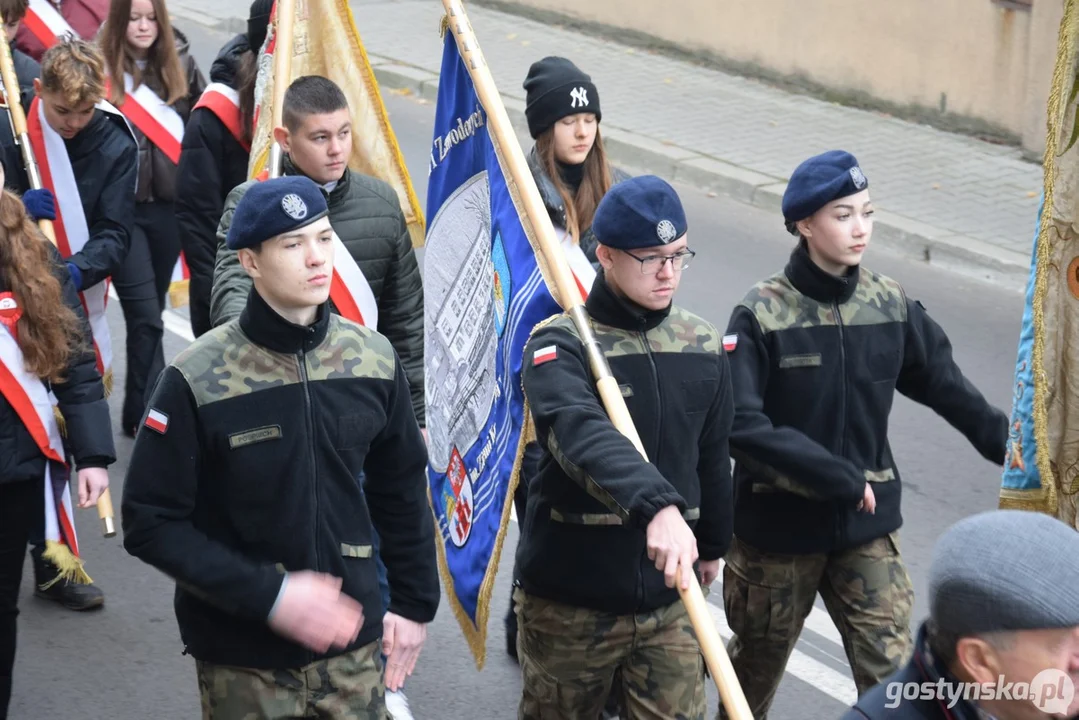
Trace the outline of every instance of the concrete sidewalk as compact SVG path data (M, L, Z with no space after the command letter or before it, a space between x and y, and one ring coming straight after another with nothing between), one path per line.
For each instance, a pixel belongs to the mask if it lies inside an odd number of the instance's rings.
M802 159L827 149L842 148L855 154L869 179L877 211L874 241L892 251L1021 290L1025 286L1042 182L1042 167L1022 160L1019 151L875 114L773 89L763 84L469 3L466 8L512 120L525 140L522 84L531 62L548 55L566 55L593 78L602 98L604 138L613 162L725 194L775 212L777 233L783 232L779 207L786 179ZM408 89L429 100L435 100L442 49L437 27L444 11L439 0L352 0L354 18L382 88ZM244 29L248 3L235 0L171 0L171 10L184 19L238 32Z

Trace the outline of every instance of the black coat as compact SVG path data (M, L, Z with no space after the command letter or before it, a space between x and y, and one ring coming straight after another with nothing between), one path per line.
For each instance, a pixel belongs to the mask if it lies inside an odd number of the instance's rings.
M16 77L20 88L20 98L24 113L28 111L29 106L35 95L33 80L40 77L40 64L30 56L14 48L10 48Z
M553 181L548 175L540 160L534 146L527 157L527 162L545 206L554 225L558 228L565 229L567 224L565 204ZM591 227L582 228L580 246L585 255L595 268L599 270L599 263L596 254L597 241ZM626 172L612 166L611 171L615 185L631 177Z
M668 588L646 551L646 527L661 509L676 506L695 533L701 560L716 560L726 555L732 536L732 496L728 436L734 412L730 373L717 328L676 305L664 311L644 312L615 295L600 272L586 301L598 344L608 359L648 458L644 460L628 439L612 424L600 400L583 347L571 319L563 313L537 329L524 350L522 381L542 450L536 474L530 481L517 558L520 583L525 592L554 601L616 614L648 612L680 600L677 590Z
M136 196L136 203L176 201L178 167L162 150L154 145L133 123L132 128L139 145L139 169ZM173 32L177 50L188 81L188 94L174 103L172 107L186 124L189 119L192 108L201 95L206 84L203 76L189 50L189 42L182 32L174 28ZM145 84L161 97L165 97L165 88L156 78L147 78Z
M320 658L272 631L266 621L280 591L284 572L311 570L343 578L342 591L362 603L365 619L358 638L344 653L380 638L383 613L377 559L386 565L391 597L389 611L421 624L433 620L440 598L433 522L427 500L426 447L414 416L403 368L387 338L320 308L318 319L309 327L296 326L275 313L253 289L240 317L202 336L175 358L162 373L147 407L163 417L163 426L139 428L124 486L122 512L125 549L177 580L176 612L185 649L199 661L256 668L296 668ZM381 544L377 556L373 548L376 532Z
M66 266L54 246L43 238L48 245L54 276L61 282L64 301L78 316L85 342L81 352L72 353L63 382L51 384L66 425L65 447L79 469L90 467L107 467L116 460L108 406L91 341L91 331L83 307ZM46 459L7 399L0 393L0 484L28 480L40 480L44 474ZM0 292L8 291L7 282L0 276Z
M249 153L210 108L196 108L191 113L185 131L177 179L177 192L175 208L182 246L190 273L190 307L193 333L198 337L210 329L210 299L217 248L216 232L230 191L247 180ZM210 70L210 82L224 84L238 90L236 76L242 55L250 49L246 36L238 35L221 49Z
M908 298L897 282L861 267L846 278L835 278L817 267L799 244L784 271L756 285L733 311L727 330L736 409L731 446L736 465L736 536L750 545L767 552L800 554L841 551L881 538L901 527L901 479L888 442L888 420L896 391L931 408L962 433L983 457L998 465L1003 465L1008 423L1006 414L990 405L956 365L947 335L918 302ZM856 509L870 481L877 502L874 515Z
M66 259L78 267L82 276L81 290L95 285L113 274L121 266L129 248L135 205L135 192L138 168L138 149L130 127L122 116L98 109L89 123L72 139L64 140L72 166L90 236L84 248ZM5 186L20 195L30 188L20 149L14 142L7 113L3 111L0 115L0 157L5 173Z

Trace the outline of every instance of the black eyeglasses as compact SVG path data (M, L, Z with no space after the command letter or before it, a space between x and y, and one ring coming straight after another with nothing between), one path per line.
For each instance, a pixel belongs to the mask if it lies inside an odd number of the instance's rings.
M688 248L672 255L651 255L641 258L628 251L621 251L638 261L641 266L641 273L645 275L654 275L658 274L666 262L670 261L674 272L681 272L687 268L696 253Z

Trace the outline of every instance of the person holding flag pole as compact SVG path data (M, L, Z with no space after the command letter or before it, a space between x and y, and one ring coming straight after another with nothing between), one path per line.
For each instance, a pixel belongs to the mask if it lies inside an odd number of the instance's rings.
M44 173L36 154L42 151L39 137L56 132L50 127L47 132L38 127L41 123L29 122L22 108L20 87L6 35L0 42L0 73L14 142L21 153L21 163L13 162L8 144L3 155L5 176L9 171L8 164L21 171L13 184L23 191L22 199L28 213L38 221L42 234L62 253L62 244L58 241L56 204L52 189L46 183L48 160L44 160ZM35 595L57 601L71 609L82 610L100 606L104 600L103 595L85 572L72 573L70 563L56 557L56 544L48 542L55 536L46 517L45 523L32 525L29 536L34 563L36 584ZM38 94L49 93L51 103L56 97L75 93L69 86L68 73L56 72L66 64L77 66L67 48L60 48L50 59L45 87L39 77L33 80ZM105 538L116 534L111 495L106 485L95 499ZM98 374L110 368L102 364L102 353L94 317L88 317L90 330L86 336L88 347L95 350ZM86 294L80 294L81 311L93 307ZM73 282L78 271L72 272L73 258L69 253L66 263ZM63 237L70 250L78 238L73 235ZM38 108L41 98L35 98L32 109ZM108 393L108 379L104 377L104 392ZM70 423L61 422L61 431ZM135 158L132 151L131 161L133 166Z
M645 457L644 446L596 335L569 267L460 0L443 0L446 26L451 30L460 58L453 57L447 40L440 83L440 105L457 100L463 110L477 97L473 113L457 119L456 128L440 138L436 128L428 202L441 201L428 234L426 263L447 277L429 280L426 312L430 414L431 491L443 541L439 546L443 576L451 592L451 604L480 663L490 585L511 503L512 489L497 479L506 477L504 443L495 444L500 429L489 421L504 413L505 387L522 350L499 339L519 337L521 308L514 303L529 292L513 275L516 267L527 268L519 256L523 248L510 245L502 233L516 232L504 202L511 196L521 224L528 224L538 251L534 259L567 316L563 321L580 337L579 360L595 380L596 407L625 439L625 446ZM670 561L667 576L680 594L707 665L719 689L722 700L736 718L751 717L707 609L699 581L688 559L693 554L679 550L650 558ZM493 319L489 326L484 319L481 331L457 338L459 329L474 327L477 320L454 317L462 292L470 292L482 312L485 285L492 288ZM477 434L477 402L455 412L456 397L462 388L494 398L489 420ZM482 579L471 575L465 566L478 560L467 552L471 543L481 543L488 562ZM438 173L455 159L481 171L461 183L460 174ZM550 363L552 353L545 346L524 359L539 365ZM501 524L492 520L491 497L502 500ZM529 619L522 617L520 649L524 651ZM490 132L490 146L472 142L478 134ZM599 688L594 717L608 698ZM495 365L495 382L477 358ZM495 473L488 470L491 457L499 451ZM453 247L452 237L468 237L468 249L460 239ZM514 484L519 462L515 462L509 486ZM490 263L482 262L482 252L490 253ZM473 90L459 68L466 68ZM522 665L528 664L528 651L522 653ZM520 716L530 717L523 702ZM529 515L536 513L529 497ZM446 384L460 388L451 393ZM527 428L519 440L527 441Z

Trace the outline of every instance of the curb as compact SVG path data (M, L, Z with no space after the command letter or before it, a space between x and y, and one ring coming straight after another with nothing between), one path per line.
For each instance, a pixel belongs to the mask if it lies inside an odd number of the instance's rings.
M607 125L604 130L604 140L608 154L614 163L722 195L743 203L779 214L787 179L759 173L698 152ZM1024 292L1029 278L1031 259L1029 253L1021 253L942 229L877 208L874 226L874 245L889 254L920 262L966 277L988 282L1012 291ZM368 53L368 58L379 86L392 91L402 91L433 103L437 100L438 74L393 59ZM172 12L177 16L211 29L233 33L246 31L246 19L236 17L216 18L174 2ZM524 147L531 143L524 114L524 99L502 94L507 114Z
M664 177L669 181L692 185L758 208L779 213L787 179L762 174L685 148L665 143L608 125L603 132L605 145L612 162ZM874 225L874 245L889 253L1019 292L1025 292L1030 270L1030 256L878 209ZM437 101L438 76L432 72L377 55L368 55L379 86L392 90L405 91L430 102ZM523 142L529 142L523 99L503 94L502 98L511 123Z

